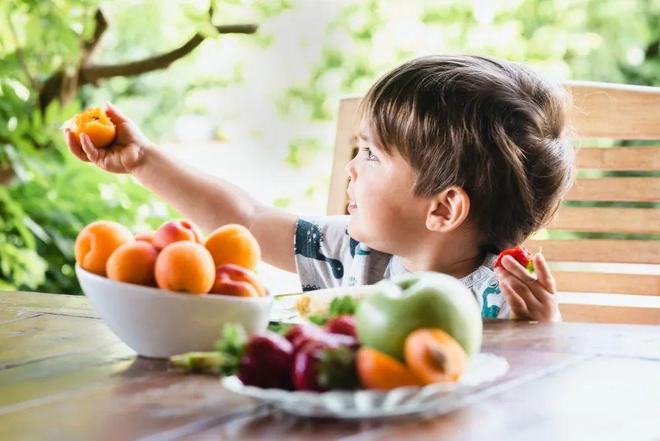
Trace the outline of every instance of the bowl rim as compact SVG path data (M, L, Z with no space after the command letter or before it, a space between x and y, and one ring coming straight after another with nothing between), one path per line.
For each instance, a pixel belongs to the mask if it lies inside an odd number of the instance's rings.
M196 294L192 294L161 289L162 288L152 287L124 282L113 280L85 270L77 262L75 265L75 271L78 278L82 276L107 285L117 285L132 289L147 295L156 296L163 298L164 295L170 298L189 299L193 298L199 301L218 302L253 303L263 303L272 302L274 298L272 294L266 296L252 297L243 297L224 294L212 294L208 293Z

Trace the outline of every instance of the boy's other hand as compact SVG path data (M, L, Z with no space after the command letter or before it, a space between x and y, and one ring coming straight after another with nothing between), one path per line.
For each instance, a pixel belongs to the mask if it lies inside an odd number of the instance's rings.
M560 317L557 298L555 281L542 254L538 253L533 258L535 270L535 274L530 274L526 268L510 256L502 258L502 267L494 269L499 280L499 287L509 304L516 318L532 320L543 322L558 321Z
M67 145L72 153L83 161L90 162L107 171L114 173L131 173L139 166L146 150L152 143L141 132L133 122L110 103L106 103L104 110L116 127L116 135L112 144L104 148L96 148L87 135L82 134L79 140L68 127L64 127L64 134Z

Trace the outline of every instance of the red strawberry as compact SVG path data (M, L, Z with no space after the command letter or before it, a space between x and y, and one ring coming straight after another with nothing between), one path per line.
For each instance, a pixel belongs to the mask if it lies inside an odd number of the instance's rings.
M534 264L532 259L533 257L531 253L525 248L521 246L516 246L515 248L507 249L502 251L498 256L495 262L494 267L502 267L501 261L504 257L508 255L512 257L528 270L530 273L534 272Z

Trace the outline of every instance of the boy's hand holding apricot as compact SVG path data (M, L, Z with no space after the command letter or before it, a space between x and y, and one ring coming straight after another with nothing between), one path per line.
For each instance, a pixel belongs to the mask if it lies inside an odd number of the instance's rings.
M560 318L556 292L556 283L542 254L538 253L532 257L528 265L523 266L515 257L509 254L503 255L495 265L495 272L499 280L499 287L510 306L515 318L534 320L543 322L556 321ZM534 268L534 273L529 272L529 268Z
M90 162L107 171L115 173L131 173L138 167L148 147L152 144L140 131L129 118L124 115L110 103L106 103L105 109L91 108L75 116L70 123L64 129L64 134L67 145L73 154L83 161Z

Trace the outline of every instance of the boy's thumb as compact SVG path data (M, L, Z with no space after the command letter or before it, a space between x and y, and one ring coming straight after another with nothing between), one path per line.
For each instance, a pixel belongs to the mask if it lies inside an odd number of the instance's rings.
M98 151L91 141L87 134L83 133L80 137L80 143L82 148L88 159L92 162L96 162L99 155Z
M115 124L129 121L129 118L126 116L109 101L105 101L105 112Z

